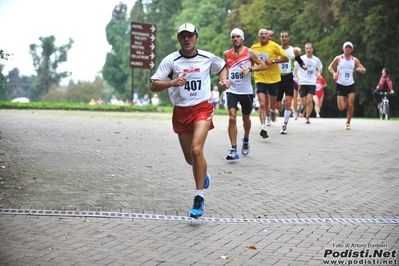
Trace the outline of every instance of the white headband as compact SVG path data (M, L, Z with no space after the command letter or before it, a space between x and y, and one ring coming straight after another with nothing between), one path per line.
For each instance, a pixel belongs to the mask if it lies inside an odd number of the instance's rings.
M230 36L231 37L234 35L232 34L236 34L240 36L241 36L241 37L244 41L244 33L241 29L237 28L236 28L232 30Z

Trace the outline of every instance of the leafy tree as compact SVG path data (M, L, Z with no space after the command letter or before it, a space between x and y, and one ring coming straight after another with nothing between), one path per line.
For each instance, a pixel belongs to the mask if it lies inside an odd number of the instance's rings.
M124 95L124 97L129 98L129 90L128 84L130 73L129 63L130 31L130 23L126 19L126 10L123 10L123 13L119 15L119 19L114 21L109 22L106 28L106 35L108 43L112 46L111 52L108 52L106 56L106 61L103 67L102 72L104 78L115 90L119 94Z
M3 68L4 66L0 64L0 100L8 100L9 98L9 94L7 88L7 80L4 76L2 72L3 72Z
M384 66L388 67L392 73L399 73L396 57L390 55L399 53L398 43L399 39L398 30L399 11L396 3L392 0L385 1L375 0L356 0L352 1L338 0L282 0L278 1L264 0L236 0L233 11L229 15L227 21L232 25L238 21L244 27L246 36L251 35L255 36L260 28L273 29L277 34L284 29L290 31L292 45L302 47L308 41L312 42L315 48L314 54L322 60L324 67L324 75L329 83L323 106L323 111L332 117L345 116L345 112L340 112L336 106L335 83L326 69L334 57L342 52L342 44L348 40L354 43L355 47L353 55L359 58L368 71L366 75L362 75L355 73L356 87L355 116L375 116L376 112L371 93L375 87ZM391 99L393 113L397 111L395 106L399 106L399 96L396 92ZM398 76L392 76L395 85L398 81ZM252 44L245 40L246 45Z
M356 89L360 88L358 107L358 116L371 116L376 114L376 109L372 99L371 93L374 89L379 79L383 67L388 67L393 76L394 84L398 84L399 78L399 67L395 56L399 51L399 28L398 24L399 18L399 9L396 1L390 0L386 1L370 0L372 1L358 0L356 6L349 7L345 15L345 20L351 22L347 29L349 37L355 36L355 51L358 56L367 69L368 74L356 84ZM390 97L392 110L394 112L398 110L399 104L399 97L397 89L395 95Z
M88 103L92 98L97 99L101 97L105 102L111 98L112 90L103 79L97 77L94 82L77 82L76 84L72 83L68 86L67 90L64 95L65 101L70 102L75 102Z
M244 45L249 46L251 46L256 40L256 34L255 34L257 31L253 29L252 31L249 30L248 23L245 22L250 22L253 20L245 20L241 18L245 18L246 11L249 7L252 2L252 0L235 0L234 4L231 10L228 10L228 13L226 19L226 25L228 29L230 29L239 28L243 30L245 35ZM244 11L245 14L240 13Z
M28 97L29 93L29 89L33 83L34 77L35 76L20 76L19 69L15 68L11 70L5 78L5 88L4 90L0 90L0 99L3 100L11 100L18 97Z
M310 10L307 12L303 12L295 25L299 27L300 32L306 32L313 31L308 36L317 41L317 51L326 67L336 55L342 53L342 44L348 40L355 44L353 55L359 58L367 70L367 75L362 75L355 73L356 87L355 116L375 116L376 110L371 94L375 87L381 74L381 69L386 66L390 69L392 73L398 73L398 66L395 58L390 55L399 53L398 43L399 39L397 22L399 13L396 2L392 1L366 0L358 0L350 2L341 0L328 0L320 1L313 0L307 4L305 10ZM330 113L333 117L341 114L336 108L335 97L331 97L331 101L326 100L326 106L334 106ZM318 27L312 26L309 30L305 30L314 18L315 13L323 23L323 27ZM332 85L330 88L330 94L334 94L335 85L330 74L326 74L328 83ZM399 103L397 93L391 100L391 105L394 112ZM393 77L395 84L399 80L397 75ZM384 50L381 48L383 43ZM328 73L326 69L324 73Z
M9 96L10 94L9 99L11 99L19 97L28 97L29 93L29 89L32 84L34 79L32 75L32 77L24 76L21 77L18 69L14 67L14 69L10 71L7 77L8 82Z
M72 45L74 41L70 38L68 44L62 45L59 47L55 46L55 41L56 39L53 35L48 37L40 37L41 45L33 44L30 45L30 53L32 57L35 70L37 72L37 76L32 87L30 91L30 97L29 97L32 101L36 101L40 100L42 96L46 94L52 85L59 85L60 81L64 78L70 76L70 72L62 72L58 73L57 69L60 63L67 61L67 54Z
M165 56L172 52L176 50L175 48L177 41L176 31L177 29L174 17L182 11L182 0L170 0L168 1L152 1L145 7L148 11L147 15L145 16L145 20L141 21L148 23L155 24L157 28L156 35L156 46L157 56L156 61L158 65ZM136 21L140 21L140 17L132 17Z
M176 38L176 30L182 23L192 23L198 28L199 34L199 40L197 44L197 48L211 52L216 55L221 57L224 51L229 48L231 43L229 34L230 34L231 29L227 29L225 24L226 18L229 12L233 7L233 3L231 1L217 0L203 0L199 6L197 1L182 1L182 11L173 17L174 21L174 30L173 37L175 41L174 46L177 50L181 48ZM211 75L212 83L216 84L218 80L217 75Z
M121 2L117 5L116 5L112 13L112 21L115 22L119 20L124 21L126 20L126 17L127 5Z
M197 45L198 48L209 51L221 57L224 51L230 46L230 39L229 35L231 30L226 28L225 23L229 10L231 10L233 6L231 1L216 0L203 0L199 6L197 1L183 1L183 10L174 17L175 22L174 25L175 30L174 35L174 39L176 40L176 29L183 23L192 23L199 29L199 41ZM175 41L174 46L178 49L180 49L180 45Z
M176 50L175 47L177 41L176 34L176 29L173 18L175 14L180 12L182 8L182 0L156 1L142 1L137 1L131 13L132 21L140 21L142 22L156 25L156 65L157 67L165 56ZM152 94L149 88L149 77L155 72L156 66L154 70L141 69L137 68L131 71L134 76L134 91L138 93L141 97L145 94ZM170 104L170 100L167 91L163 91L158 94L164 106Z
M291 33L291 45L303 47L306 42L311 41L315 48L315 55L322 60L324 67L324 75L329 85L325 98L323 110L330 117L344 116L345 112L340 112L336 105L335 84L327 70L328 65L336 55L342 53L342 45L347 39L355 44L354 56L358 57L368 70L367 75L359 75L355 72L356 88L355 116L375 116L375 107L372 102L371 93L380 76L381 70L385 66L391 69L391 73L399 73L395 57L391 54L398 54L398 9L395 0L382 1L378 0L355 0L350 2L342 0L282 0L278 1L264 0L237 0L233 1L223 0L184 1L176 0L163 1L147 0L137 0L130 14L132 21L155 24L157 28L156 55L156 64L159 65L160 61L169 53L179 48L176 38L176 29L181 23L191 22L198 27L200 34L199 48L210 51L220 56L224 50L230 47L229 32L237 26L245 31L245 45L250 46L257 41L257 33L260 28L273 29L278 37L280 30L287 30ZM115 64L122 64L126 71L120 72L128 76L132 73L131 79L120 79L127 82L124 89L127 94L133 82L135 91L142 95L149 92L148 85L148 79L152 72L145 69L136 69L132 71L121 59ZM395 113L395 106L399 106L399 92L390 99ZM126 47L123 53L129 54L130 35L124 40ZM166 92L161 92L161 98L164 103L170 103ZM398 84L398 75L392 75L394 84ZM115 50L115 57L119 56L119 51ZM127 54L121 57L128 58Z
M4 85L3 83L4 77L2 73L3 69L3 65L0 64L0 89L4 89ZM0 50L0 63L2 59L7 60L9 59L7 58L11 55L5 52L1 49Z
M47 94L42 97L42 100L48 102L67 102L88 103L92 98L97 99L101 97L105 102L111 97L112 92L112 88L104 82L103 78L98 77L92 82L79 81L76 83L71 80L66 88L52 86Z

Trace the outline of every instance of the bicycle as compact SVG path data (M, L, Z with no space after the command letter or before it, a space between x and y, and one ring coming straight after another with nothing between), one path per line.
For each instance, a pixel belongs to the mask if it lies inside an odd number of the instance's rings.
M389 120L389 105L388 92L378 92L382 97L381 102L378 109L379 111L379 115L381 120Z

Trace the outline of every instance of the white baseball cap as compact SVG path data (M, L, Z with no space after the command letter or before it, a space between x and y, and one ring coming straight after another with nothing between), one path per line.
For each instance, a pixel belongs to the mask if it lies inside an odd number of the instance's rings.
M186 24L182 24L179 28L178 27L177 34L179 34L184 31L191 32L189 33L194 33L198 34L198 30L197 29L193 24L189 23L184 23Z
M348 41L343 44L343 49L347 46L349 45L350 46L353 48L353 44L350 42Z

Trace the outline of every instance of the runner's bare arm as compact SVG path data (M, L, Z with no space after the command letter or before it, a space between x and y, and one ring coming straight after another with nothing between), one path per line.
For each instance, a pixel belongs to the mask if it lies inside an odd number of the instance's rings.
M173 80L164 81L160 80L155 80L151 82L151 86L150 87L151 91L156 92L162 91L169 88L174 87L178 87L183 86L186 82L186 74L184 74Z

